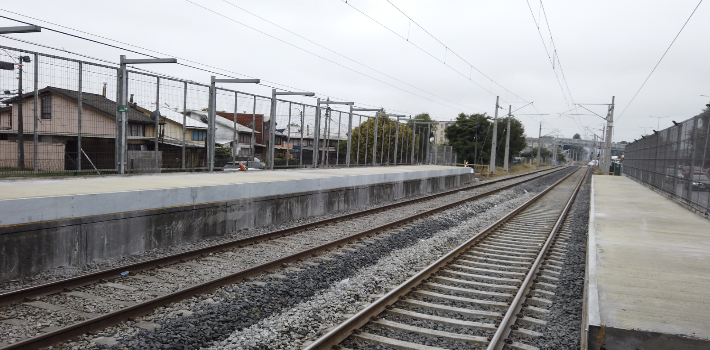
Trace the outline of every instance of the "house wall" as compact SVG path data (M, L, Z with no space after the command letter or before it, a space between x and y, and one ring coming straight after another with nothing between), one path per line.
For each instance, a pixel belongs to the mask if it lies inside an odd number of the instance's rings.
M66 99L57 95L52 95L52 104L51 119L41 119L41 95L38 104L38 133L42 133L58 135L76 135L78 128L78 106L75 101ZM115 133L116 123L114 118L110 118L87 107L82 107L82 135L89 137L93 136L106 137L114 137ZM33 99L27 99L23 105L23 119L24 133L34 133L34 104ZM18 104L12 106L12 131L18 131Z
M261 131L262 133L263 118L264 118L263 114L254 114L255 122L255 126L254 130L260 133L255 133L255 142L258 144L264 144L262 138ZM243 126L248 126L252 121L252 114L246 113L237 113L237 123ZM220 116L233 122L234 120L234 113L218 112L216 114Z
M44 171L59 171L64 170L65 146L63 143L38 142L38 169ZM17 149L18 141L0 140L0 168L17 168L18 151ZM24 152L25 168L32 169L34 162L34 147L32 141L24 141Z

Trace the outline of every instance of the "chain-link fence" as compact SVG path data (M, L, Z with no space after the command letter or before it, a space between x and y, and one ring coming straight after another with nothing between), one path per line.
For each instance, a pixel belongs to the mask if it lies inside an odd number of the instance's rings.
M425 138L426 128L416 124L414 129L398 119L352 114L352 131L349 133L349 106L339 110L322 104L319 112L317 106L276 99L273 145L270 141L272 98L214 86L213 104L209 102L211 85L155 74L130 66L125 67L125 78L120 64L100 64L8 47L0 46L0 61L12 64L10 70L5 63L0 72L0 176L20 176L131 173L190 171L207 171L212 163L214 170L238 170L240 164L256 168L327 167L346 166L348 142L351 148L350 166L426 164L428 152L432 152ZM437 147L429 159L436 164L452 164L451 150ZM274 149L273 164L268 164L270 147Z
M710 210L710 137L710 109L703 113L669 128L654 133L626 146L623 165L623 172L627 175L667 193L693 207L706 213Z

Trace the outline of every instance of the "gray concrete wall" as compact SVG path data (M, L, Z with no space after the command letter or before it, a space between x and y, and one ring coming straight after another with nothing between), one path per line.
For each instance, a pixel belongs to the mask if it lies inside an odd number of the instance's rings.
M460 172L458 174L410 179L401 181L375 182L379 177L373 175L372 183L311 190L286 194L211 201L205 191L215 193L213 188L186 188L190 199L200 198L205 202L198 204L166 205L157 209L146 209L0 226L0 281L33 274L62 266L79 266L89 263L142 252L149 250L231 233L239 229L260 227L400 199L457 188L473 182L473 174ZM143 190L101 195L110 201L109 206L114 207L117 201L140 201L146 197ZM305 186L298 181L282 181L278 186L301 189L315 186ZM168 189L158 198L162 201L185 190L181 189ZM35 204L56 205L55 200L40 202L40 198L35 198L30 201ZM244 184L246 193L256 193L250 188L269 183ZM35 210L50 210L63 211L69 208L50 208L41 206ZM72 207L85 207L85 203L72 202ZM311 180L323 185L324 179ZM351 177L344 182L359 182Z

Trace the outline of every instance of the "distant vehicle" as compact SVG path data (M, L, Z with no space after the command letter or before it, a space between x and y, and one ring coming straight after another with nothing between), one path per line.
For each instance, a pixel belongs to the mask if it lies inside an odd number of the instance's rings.
M683 177L683 173L681 169L676 169L673 167L667 167L666 170L664 180L667 183L672 184L674 180L674 178L682 179Z
M223 171L239 171L240 169L239 163L242 163L249 171L256 170L263 170L266 166L264 162L257 157L247 157L246 160L239 161L233 162L231 161L226 163L223 168Z
M693 175L692 183L692 187L694 190L701 191L710 191L710 179L704 174L700 174L698 175Z
M598 160L593 160L589 162L588 165L589 166L598 166Z
M520 157L513 157L512 162L513 165L520 164L522 163L522 158Z

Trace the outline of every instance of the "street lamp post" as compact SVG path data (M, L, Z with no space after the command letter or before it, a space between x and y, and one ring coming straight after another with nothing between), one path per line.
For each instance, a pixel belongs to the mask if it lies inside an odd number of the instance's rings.
M116 134L117 166L119 174L125 174L126 170L127 140L127 115L129 108L127 99L128 93L127 89L128 85L128 78L127 65L132 64L144 64L167 63L177 63L177 59L173 58L161 58L139 59L127 59L125 55L120 55L120 64L117 77L118 81L118 105L116 123L117 130ZM155 133L159 132L156 128ZM155 148L154 152L159 151Z
M218 79L214 76L211 76L211 80L209 93L210 99L208 105L208 129L206 141L207 152L208 170L209 172L213 172L214 167L215 137L216 130L215 126L216 116L216 83L250 83L259 84L261 79ZM235 120L236 118L236 112L235 114Z
M283 95L315 96L314 92L277 92L276 89L272 89L272 94L270 114L269 127L269 150L268 154L269 170L274 168L275 130L276 124L275 120L276 116L276 96Z

